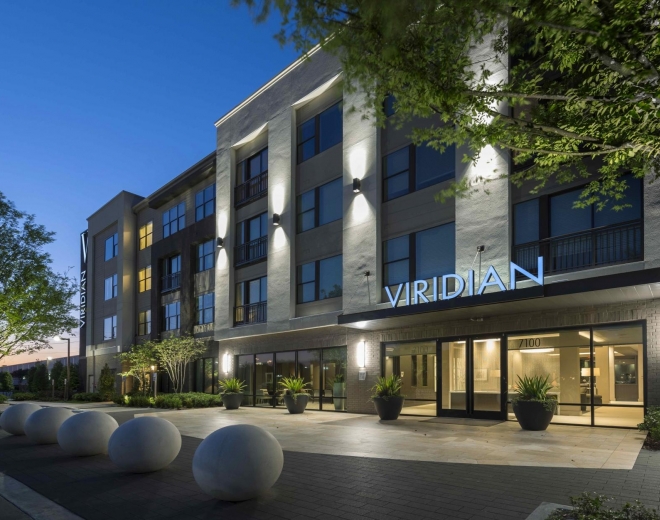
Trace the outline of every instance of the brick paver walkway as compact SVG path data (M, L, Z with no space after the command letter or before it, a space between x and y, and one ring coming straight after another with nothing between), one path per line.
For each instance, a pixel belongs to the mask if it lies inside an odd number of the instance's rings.
M122 473L105 457L73 458L66 455L57 445L35 446L24 437L0 437L0 470L75 513L89 520L122 519L304 519L362 519L366 518L437 519L524 519L542 502L568 503L569 496L588 490L614 496L620 501L640 500L649 506L660 507L660 453L641 452L632 470L616 470L461 464L355 457L286 451L283 473L275 487L259 499L236 504L217 501L203 494L194 481L191 468L193 454L201 440L184 435L182 450L172 465L163 471L136 475ZM119 412L116 417L123 422L130 418L131 412Z

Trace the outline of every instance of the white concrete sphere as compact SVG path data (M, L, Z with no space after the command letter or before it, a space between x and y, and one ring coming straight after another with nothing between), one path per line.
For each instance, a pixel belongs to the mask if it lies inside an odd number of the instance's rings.
M57 439L60 446L68 455L79 456L88 456L108 453L108 443L111 436L118 427L117 421L111 416L106 413L95 411L76 413L62 424L57 434Z
M198 446L193 459L193 474L197 483L205 493L222 500L235 502L255 498L273 486L280 476L283 466L283 452L279 443L272 434L257 426L246 424L239 424L225 427L213 432Z
M156 417L145 416L132 419L118 427L110 437L108 445L108 454L112 462L127 472L136 473L142 473L155 471L165 468L174 460L180 451L182 442L180 432L172 423L164 419Z
M34 412L41 409L40 405L29 403L23 403L9 406L0 416L0 428L14 435L25 435L25 431L24 428L26 419Z
M60 426L74 414L70 409L58 407L46 407L36 411L29 416L25 422L25 433L30 441L40 444L53 444L57 443L57 434Z

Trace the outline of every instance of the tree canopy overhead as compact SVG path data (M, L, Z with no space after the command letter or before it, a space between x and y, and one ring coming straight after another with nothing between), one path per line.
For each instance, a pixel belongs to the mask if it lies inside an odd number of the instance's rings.
M54 272L50 267L51 259L43 247L53 241L54 234L35 222L34 216L20 212L0 191L0 359L7 356L49 348L48 339L58 334L67 333L77 326L77 321L71 314L75 307L72 300L77 291L75 281L66 275Z
M280 13L283 23L277 37L281 43L293 42L300 51L307 51L320 42L324 49L339 56L349 88L361 87L367 97L367 106L383 124L383 100L389 93L395 97L396 119L434 116L444 123L416 129L414 139L442 150L449 145L468 145L465 160L476 160L484 147L490 145L511 151L515 167L509 177L520 186L528 180L535 192L552 178L563 184L579 177L590 178L579 205L620 208L626 184L622 177L627 173L655 181L660 139L660 95L658 91L660 62L660 3L649 0L464 0L452 2L429 0L233 0L251 7L257 21L264 21L274 10ZM469 185L459 183L442 195L469 193ZM508 75L496 72L508 68Z

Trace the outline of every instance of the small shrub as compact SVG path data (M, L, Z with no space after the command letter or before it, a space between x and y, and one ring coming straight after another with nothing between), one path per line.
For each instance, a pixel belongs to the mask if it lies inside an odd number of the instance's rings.
M373 394L372 397L380 397L386 399L390 397L397 397L401 396L402 382L401 378L394 374L384 377L379 377L376 384L371 389Z
M73 395L72 398L74 401L85 402L100 402L104 400L100 392L80 392Z
M153 397L145 396L138 394L130 396L126 395L126 406L135 407L149 407L153 406L154 402Z
M660 449L660 407L652 406L648 408L648 410L644 417L644 422L637 425L638 430L648 432L648 437L645 444L647 448L654 449Z
M20 401L37 400L38 398L37 394L28 392L15 392L17 393L13 393L12 398L15 401Z
M0 394L0 404L2 404L6 403L8 399L6 395Z
M623 507L615 509L609 508L605 505L610 499L602 495L594 494L590 494L585 492L577 497L571 497L571 503L574 508L573 510L557 510L550 515L547 520L581 519L598 520L660 520L660 515L657 510L652 510L648 509L638 501L633 504L626 503Z
M221 396L217 395L193 392L188 393L176 394L162 394L157 396L154 407L163 408L177 409L186 408L203 408L217 406L221 406L222 402Z

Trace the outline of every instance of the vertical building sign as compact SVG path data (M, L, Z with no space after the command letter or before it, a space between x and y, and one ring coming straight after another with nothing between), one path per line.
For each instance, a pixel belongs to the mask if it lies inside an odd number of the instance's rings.
M87 284L87 270L88 234L87 230L80 234L80 283L79 290L80 294L79 311L79 355L84 358L86 354L86 327L87 319L86 310L87 292L86 288Z

